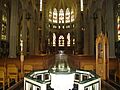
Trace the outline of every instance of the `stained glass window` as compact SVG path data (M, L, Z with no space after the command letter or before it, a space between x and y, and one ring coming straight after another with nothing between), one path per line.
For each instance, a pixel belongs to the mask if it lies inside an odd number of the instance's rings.
M49 21L52 22L52 10L50 8L49 13Z
M53 35L53 46L56 46L56 36L54 32Z
M42 0L40 0L40 11L42 11Z
M64 23L64 13L63 9L60 9L59 14L59 23Z
M57 18L58 14L57 13L57 9L55 7L53 10L53 22L56 23L57 23Z
M73 45L75 45L75 39L73 39Z
M68 23L70 22L70 12L69 8L66 9L65 18L65 22Z
M80 0L81 7L81 11L83 11L83 0Z
M74 10L72 8L71 13L71 21L72 23L75 19Z
M50 39L48 39L48 45L50 45Z
M3 21L2 25L1 38L2 40L6 40L6 30L7 18L5 14L3 14L2 17L2 23Z
M57 26L55 25L53 25L53 28L57 28Z
M49 9L48 16L49 21L52 22L53 20L53 23L69 23L74 21L75 19L75 12L73 8L70 10L70 8L68 8L64 11L63 9L57 10L55 7L52 11L52 9ZM65 29L64 28L64 27L60 27L61 28ZM69 27L68 26L68 28L69 28ZM58 27L58 28L59 28L59 27Z
M66 28L70 28L70 25L67 25Z
M70 46L70 33L68 33L67 38L67 46Z
M120 16L118 16L117 19L117 26L118 36L118 40L120 40Z
M64 37L65 36L61 35L59 37L59 46L62 46L63 48L64 44Z

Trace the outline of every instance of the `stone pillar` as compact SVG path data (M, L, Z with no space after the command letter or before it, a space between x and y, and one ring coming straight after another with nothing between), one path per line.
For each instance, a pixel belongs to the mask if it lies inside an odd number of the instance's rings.
M35 42L34 40L35 44L35 53L36 55L39 54L39 33L37 25L37 21L36 23L35 30ZM39 19L38 18L38 20L39 20Z
M23 26L22 30L21 34L22 33L23 46L23 52L25 56L27 53L27 24L26 15L26 11L24 7L23 12L23 21L22 28Z
M101 19L102 21L101 16L102 16L101 13L101 9L100 8L98 9L96 15L97 13L96 18L96 24L97 22L96 27L97 25L96 29L96 31L97 29L96 34L99 34L102 30L102 24L101 26L102 22Z
M9 41L9 37L10 25L10 10L7 9L7 20L6 33L6 39L8 43Z
M88 31L91 30L89 28L85 28L84 33L84 54L87 55L89 54L89 44L88 39L89 41L89 35ZM88 27L87 25L86 27Z
M77 11L78 12L77 15L76 25L77 25L75 32L76 36L76 44L75 42L76 46L76 53L77 55L80 51L81 53L80 49L81 45L80 47L80 42L82 42L80 36L81 38L80 31L80 16L81 18L80 13L81 13L80 10L80 0L78 0L77 3L78 3L77 8L78 8Z
M93 55L92 56L94 55L94 51L95 47L94 48L95 45L94 44L96 43L94 39L95 36L94 35L95 30L94 29L94 19L92 18L90 20L91 23L89 23L89 27L90 27L88 31L89 33L89 46L88 44L89 50L89 55ZM91 16L93 17L92 13L91 11Z
M44 50L45 53L45 45L46 47L45 42L45 28L46 30L45 25L46 20L45 22L46 18L45 20L46 14L45 16L46 9L46 5L45 7L46 3L46 0L43 0L42 3L42 30L41 43L41 54Z
M114 32L115 34L114 23L114 18L113 13L114 15L113 6L113 1L115 0L108 0L105 2L109 2L106 4L106 22L107 20L106 26L106 30L108 34L108 37L109 41L108 39L109 45L109 54L110 58L115 58L115 39Z
M34 55L34 51L35 53L34 48L35 48L34 45L34 27L33 29L34 26L33 19L30 19L30 23L29 32L29 47L30 45L29 51L30 55Z
M10 27L10 39L9 52L9 57L12 58L16 58L16 49L17 35L17 29L18 29L17 25L18 21L17 23L18 19L17 21L18 17L18 6L17 8L18 4L18 0L11 0L11 14Z

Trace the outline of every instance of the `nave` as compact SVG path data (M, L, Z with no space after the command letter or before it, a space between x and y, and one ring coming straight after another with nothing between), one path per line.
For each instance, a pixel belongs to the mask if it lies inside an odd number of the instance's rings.
M35 56L31 56L25 57L25 59L23 63L23 68L24 66L23 72L26 73L27 73L33 70L41 70L48 69L54 62L54 55L47 55L43 54L41 55ZM10 68L11 67L16 67L18 71L17 72L17 80L19 81L15 82L16 79L14 78L8 83L7 81L5 85L5 90L7 89L14 90L23 90L24 85L23 84L23 77L24 77L21 73L21 68L22 70L20 58L11 59L9 58L1 58L0 61L0 67L6 67L6 70L7 68L11 64ZM82 69L86 70L89 69L95 71L95 58L91 56L87 56L75 55L69 55L69 59L74 67L78 69ZM117 77L118 82L119 82L117 86L116 83L111 83L109 82L109 83L103 80L102 81L102 90L119 90L120 86L119 78ZM115 71L113 74L112 70L114 70L113 66L114 68L116 64L115 62L113 63L114 60L110 59L110 76L108 81L110 81L115 82ZM8 86L8 85L9 84L10 82L10 85L8 89ZM8 69L7 72L7 73L8 74ZM113 77L111 76L112 74L113 76ZM14 87L16 89L13 89ZM87 68L85 67L88 66ZM1 88L3 87L2 85ZM7 76L8 76L7 74L6 77ZM12 89L10 89L11 87ZM13 72L12 73L13 75Z

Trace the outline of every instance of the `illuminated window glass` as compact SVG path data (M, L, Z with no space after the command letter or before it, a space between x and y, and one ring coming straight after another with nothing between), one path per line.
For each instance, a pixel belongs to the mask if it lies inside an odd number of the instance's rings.
M67 25L66 28L70 28L70 25Z
M58 13L57 15L57 9L55 7L53 10L53 22L56 23L57 23L57 17Z
M2 15L2 20L5 24L7 21L7 17L4 15Z
M63 9L60 9L59 14L59 23L64 23L64 13Z
M74 10L72 8L71 13L71 21L72 23L75 19Z
M42 11L42 0L40 0L40 11Z
M65 22L68 23L70 22L70 12L69 8L66 9L65 18Z
M48 45L50 45L50 39L48 39Z
M62 26L63 29L66 27Z
M60 30L60 25L58 27Z
M118 40L120 40L120 31L118 31Z
M54 32L53 35L53 46L56 46L56 36Z
M80 0L81 6L81 11L83 11L83 0Z
M73 39L73 45L75 45L75 39Z
M59 46L64 46L64 37L65 36L61 35L59 37Z
M50 8L49 13L49 21L52 22L52 10Z
M2 25L1 36L2 41L3 40L6 40L6 26L7 22L7 18L3 13L2 18L2 23L3 21Z
M68 33L67 38L67 46L70 46L70 33Z
M118 36L118 40L120 40L120 16L118 16L117 19L117 24Z
M53 28L57 28L57 26L55 25L53 25Z

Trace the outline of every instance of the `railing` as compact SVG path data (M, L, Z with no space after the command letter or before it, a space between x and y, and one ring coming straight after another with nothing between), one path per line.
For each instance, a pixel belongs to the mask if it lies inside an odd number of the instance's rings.
M24 90L52 90L50 86L51 84L51 76L49 71L48 70L45 70L41 71L33 71L24 77ZM101 90L101 79L94 73L90 71L78 70L76 70L74 76L74 83L73 81L74 85L73 90ZM66 82L67 84L67 81Z

